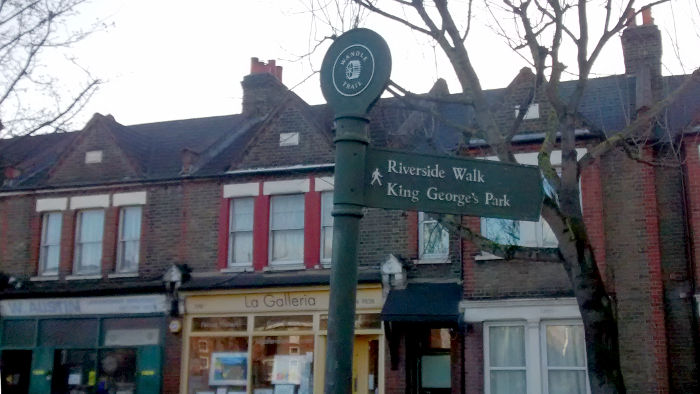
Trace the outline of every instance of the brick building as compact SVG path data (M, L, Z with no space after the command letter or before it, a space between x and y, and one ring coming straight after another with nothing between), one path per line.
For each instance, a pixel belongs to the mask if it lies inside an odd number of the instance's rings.
M195 393L226 390L261 394L286 389L299 393L322 392L323 382L332 225L331 211L334 161L332 115L326 106L310 106L281 83L282 68L252 59L251 74L243 79L244 96L241 114L126 126L109 116L95 115L81 131L0 141L0 165L3 169L0 193L0 313L2 388L6 393L82 392ZM354 351L353 393L420 393L575 392L587 385L580 314L563 267L556 263L503 260L482 252L423 213L368 209L361 223L359 284ZM615 301L619 321L623 373L630 393L694 392L698 390L697 261L700 244L700 86L695 86L668 110L662 134L643 150L649 158L681 158L680 165L653 167L612 151L582 172L581 183L584 216L605 281ZM623 35L627 74L591 80L581 111L588 124L578 132L579 153L625 126L638 109L661 98L686 78L660 76L660 35L655 25L630 26ZM473 114L470 109L447 103L435 106L450 122L435 121L407 109L398 99L382 99L371 113L370 133L373 145L411 151L490 156L479 141L462 141L452 123L470 124ZM557 246L545 222L521 222L465 217L463 221L490 237L533 247ZM532 164L550 108L546 102L534 101L514 145L520 162ZM507 88L487 92L503 120L511 119L526 86L531 86L534 76L524 69ZM445 94L445 86L438 82L430 95Z

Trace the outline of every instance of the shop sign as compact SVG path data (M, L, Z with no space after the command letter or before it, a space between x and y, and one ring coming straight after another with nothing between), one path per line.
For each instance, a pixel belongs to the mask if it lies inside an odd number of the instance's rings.
M188 312L197 313L255 312L304 311L321 311L328 310L329 302L329 293L325 291L291 291L287 292L266 292L242 294L206 296L193 296L187 297L186 306ZM359 289L356 302L357 309L377 309L382 307L381 289Z
M366 157L365 184L365 202L368 207L421 211L427 212L535 221L539 219L543 193L540 172L537 167L468 158L422 154L381 149L368 148Z
M162 313L166 311L166 300L164 295L152 295L146 296L98 297L74 298L30 299L6 300L0 301L0 314L7 317L32 316L82 315L115 314L133 314Z

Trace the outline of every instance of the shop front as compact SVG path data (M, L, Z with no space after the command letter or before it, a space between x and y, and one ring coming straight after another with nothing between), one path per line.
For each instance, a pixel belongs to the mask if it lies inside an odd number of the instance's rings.
M7 394L44 393L99 394L103 393L142 394L160 392L161 374L161 361L163 350L166 303L165 295L145 295L139 296L67 298L1 300L0 304L2 341L0 345L2 377L2 392Z
M328 286L321 287L287 288L184 294L186 307L181 392L191 394L227 393L270 394L301 394L322 393L325 364L329 293ZM353 393L370 394L383 394L384 362L384 339L380 314L382 306L382 293L380 285L359 285L356 308L353 374Z

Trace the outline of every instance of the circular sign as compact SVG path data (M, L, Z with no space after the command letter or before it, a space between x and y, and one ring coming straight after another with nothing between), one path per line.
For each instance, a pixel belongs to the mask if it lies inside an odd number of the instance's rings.
M332 71L332 78L333 84L337 92L344 96L355 96L363 92L369 85L375 72L375 60L371 50L364 45L360 44L353 44L342 50L335 60Z
M378 99L388 84L391 67L391 57L388 46L381 36L370 30L361 28L351 30L336 38L325 55L321 69L321 86L323 94L329 105L334 110L336 117L357 116L364 116Z

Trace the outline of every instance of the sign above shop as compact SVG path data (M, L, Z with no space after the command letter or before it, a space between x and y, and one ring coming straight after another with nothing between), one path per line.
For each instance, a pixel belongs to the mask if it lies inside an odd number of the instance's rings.
M369 207L488 217L535 221L539 219L543 193L539 169L535 166L529 166L477 159L412 153L382 149L368 148L365 172L365 203Z
M121 314L133 314L162 313L166 311L166 300L164 295L150 295L144 296L96 297L74 298L30 299L4 300L0 301L0 315L5 316L41 316L74 315Z

